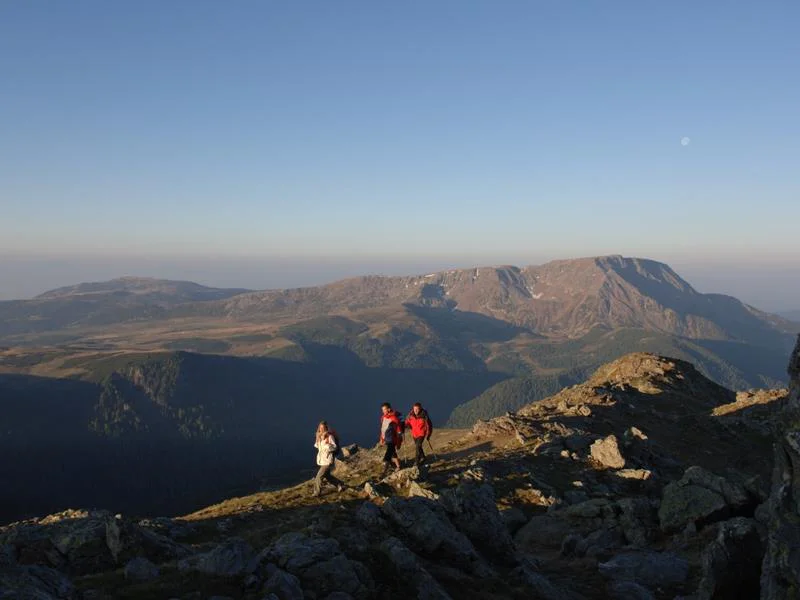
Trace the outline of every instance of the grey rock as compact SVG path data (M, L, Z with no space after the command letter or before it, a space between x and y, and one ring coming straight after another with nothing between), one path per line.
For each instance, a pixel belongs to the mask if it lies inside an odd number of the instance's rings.
M256 572L261 571L265 562L277 564L281 568L298 578L307 598L312 590L320 597L335 592L346 592L358 600L366 599L371 596L374 585L367 569L360 563L350 560L343 554L337 541L331 538L310 537L298 532L285 534L270 547L265 550L258 556Z
M480 549L485 551L494 559L507 562L513 562L516 549L513 539L504 522L497 508L494 491L490 484L461 483L457 488L444 491L440 500L455 526L462 532Z
M616 436L612 434L603 439L595 441L590 447L590 455L592 459L604 467L614 469L622 469L625 465L625 460L620 451Z
M515 544L522 549L530 551L537 551L543 549L559 550L561 546L562 541L568 534L572 532L570 524L565 520L548 514L535 516L514 535Z
M632 480L646 481L652 477L652 471L645 469L621 469L616 472L617 476L621 478Z
M413 543L414 547L427 556L443 559L471 573L482 575L490 573L469 539L454 527L444 510L438 503L420 497L408 498L392 497L383 505L382 509L387 518L402 530Z
M564 515L570 518L588 519L597 518L615 518L615 512L613 503L609 500L604 498L595 498L583 502L566 507L563 511Z
M281 600L304 600L303 591L299 579L295 576L287 572L280 569L275 569L264 585L263 592L268 594L272 594Z
M409 550L398 538L392 537L383 541L379 549L389 558L399 575L412 586L417 598L421 600L451 600L450 596L443 590L439 584L421 565L415 554Z
M420 475L420 470L418 466L414 466L412 467L398 470L385 477L382 481L390 485L400 487L407 486L412 481L419 479Z
M706 547L701 556L702 568L702 576L697 593L698 600L722 600L735 597L752 598L758 597L760 589L761 564L763 560L765 547L758 530L757 522L751 519L738 517L721 524L716 539Z
M334 592L326 596L324 600L354 600L351 595L344 592Z
M382 516L380 508L370 501L366 501L358 508L355 515L358 522L363 525L369 527L381 527L385 525L385 520Z
M223 577L234 577L242 575L247 571L248 565L253 557L252 548L245 542L238 538L233 538L208 552L187 558L178 562L179 571L196 571L211 575Z
M528 519L524 513L519 509L514 507L506 509L500 511L500 515L508 530L512 535L518 531L523 526L527 523Z
M7 600L77 600L79 595L71 581L63 574L51 568L34 565L5 568L0 571L0 599Z
M617 504L620 510L619 523L628 542L632 545L641 547L646 545L651 541L656 524L655 511L647 498L637 497L618 499Z
M598 569L603 576L614 581L632 581L650 587L663 587L680 586L687 580L689 573L689 566L687 561L673 554L647 551L641 552L629 552L616 555L608 561L598 565Z
M417 496L427 498L432 500L436 500L440 497L437 493L431 490L424 487L415 481L411 481L408 492L408 496L411 497Z
M686 470L680 481L669 483L663 490L661 505L658 512L662 530L666 532L681 531L691 521L700 527L711 522L722 520L736 514L752 504L751 498L744 488L697 466L692 466Z
M512 571L511 576L533 590L534 594L534 598L541 600L577 600L575 595L556 586L542 574L538 573L532 565L524 563Z
M125 565L124 572L125 579L135 581L148 581L159 577L159 570L157 566L147 559L143 557L138 557L131 560Z
M569 504L578 504L589 500L589 496L585 491L581 490L567 490L564 494L564 501Z

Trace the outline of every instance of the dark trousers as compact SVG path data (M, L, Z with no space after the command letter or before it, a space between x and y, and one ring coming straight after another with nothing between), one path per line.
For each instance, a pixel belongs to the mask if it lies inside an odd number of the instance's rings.
M333 464L320 466L314 482L314 493L317 494L321 493L322 481L325 480L335 486L344 486L343 482L331 474L331 471L335 465Z
M426 456L423 449L423 444L425 440L425 436L417 438L414 438L415 448L415 462L417 465L421 464L425 460Z

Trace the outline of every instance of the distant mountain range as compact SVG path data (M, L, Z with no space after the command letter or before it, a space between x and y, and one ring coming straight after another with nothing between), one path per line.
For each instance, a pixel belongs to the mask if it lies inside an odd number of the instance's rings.
M800 310L791 310L789 311L783 311L778 314L784 318L796 323L800 323Z
M76 493L101 477L120 476L109 494L161 502L153 511L183 510L190 498L205 502L262 474L308 462L309 433L321 418L332 420L346 440L373 443L377 406L387 399L405 411L416 400L427 405L437 425L463 426L517 409L586 379L597 367L630 352L651 352L692 362L701 373L732 390L785 385L785 366L799 326L786 318L761 312L729 296L699 293L666 265L648 260L612 256L553 262L537 267L484 267L405 277L364 276L317 287L268 291L208 288L193 283L131 278L59 288L28 301L0 302L0 452L36 467L30 473L67 477L64 485ZM214 464L216 483L208 488L203 466ZM22 505L6 509L16 515L37 497L33 492ZM50 464L54 452L64 457L64 463ZM153 496L152 489L159 486L170 493ZM31 478L14 470L15 481ZM117 472L119 465L136 477Z

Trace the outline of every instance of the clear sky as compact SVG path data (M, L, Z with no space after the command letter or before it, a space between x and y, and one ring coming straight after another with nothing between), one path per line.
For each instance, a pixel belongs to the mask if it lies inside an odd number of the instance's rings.
M300 260L325 256L368 268L381 258L394 264L538 262L544 259L615 253L696 264L724 260L782 268L800 261L800 2L603 2L426 0L397 2L307 1L26 1L0 2L0 260L58 256L130 263L133 257L192 259ZM0 297L14 295L8 278ZM263 287L246 279L238 285Z

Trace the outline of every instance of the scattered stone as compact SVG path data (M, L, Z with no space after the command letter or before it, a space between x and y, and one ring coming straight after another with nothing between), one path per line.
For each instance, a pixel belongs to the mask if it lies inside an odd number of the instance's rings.
M596 462L605 468L620 469L625 466L625 460L620 452L616 436L612 434L591 444L590 449L591 458Z
M346 458L348 458L354 455L358 452L360 448L357 444L353 444L346 446L342 447L341 451L343 456Z
M398 470L385 477L382 481L391 485L400 487L409 485L411 481L414 481L420 478L420 470L418 466L414 466L412 467Z
M124 575L127 580L138 581L148 581L159 577L159 570L157 566L147 559L143 557L138 557L129 561L125 566L124 571Z
M647 435L642 432L641 430L636 427L630 427L624 432L623 437L625 441L629 442L635 440L645 441L649 439Z
M417 482L413 480L410 484L408 494L410 498L415 496L427 498L433 500L437 500L439 497L439 495L433 491L429 489L424 487Z
M628 479L645 481L649 479L652 475L652 471L645 469L621 469L615 472L617 476L623 478Z

